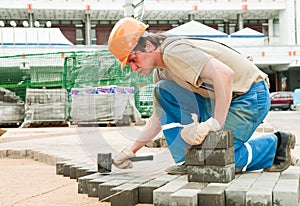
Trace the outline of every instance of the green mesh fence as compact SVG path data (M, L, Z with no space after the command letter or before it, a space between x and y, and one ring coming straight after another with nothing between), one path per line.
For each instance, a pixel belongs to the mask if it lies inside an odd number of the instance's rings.
M94 87L106 85L113 85L129 87L135 87L135 103L137 108L141 114L145 116L149 116L152 112L152 102L153 104L152 95L152 90L149 88L145 90L141 89L147 85L151 85L153 81L152 78L152 73L147 77L138 73L132 72L128 66L121 72L120 64L116 58L112 56L108 50L102 50L96 52L87 54L81 53L82 54L75 53L72 55L65 58L64 70L63 77L63 87L69 91L73 88L77 88ZM147 104L143 101L147 99ZM141 90L144 91L140 94L140 90ZM147 96L148 98L144 98Z
M25 100L26 88L61 88L62 82L62 77L64 69L64 59L65 55L69 55L72 53L68 54L59 52L57 53L35 54L18 55L10 56L0 56L0 87L7 89L13 92L22 99Z
M96 52L92 51L62 52L35 54L18 55L8 56L0 56L0 87L14 92L19 98L25 102L26 98L26 88L35 88L58 89L62 88L70 92L72 88L76 88L95 87L103 85L111 85L135 87L135 103L137 108L142 115L150 115L152 112L152 92L151 88L152 80L152 74L147 77L140 74L131 72L130 68L126 67L122 72L120 69L120 63L112 56L108 50L103 49Z

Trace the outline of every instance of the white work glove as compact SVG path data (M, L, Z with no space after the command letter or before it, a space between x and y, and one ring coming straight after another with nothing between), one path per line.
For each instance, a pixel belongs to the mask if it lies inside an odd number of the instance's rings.
M210 131L217 131L221 129L219 122L215 119L211 117L207 121L199 123L196 114L190 114L192 115L193 123L186 125L181 131L181 136L182 138L187 144L192 145L198 145L202 143L205 139L205 138Z
M133 163L128 159L137 156L128 148L126 147L120 151L113 159L113 165L120 169L129 169L133 167Z

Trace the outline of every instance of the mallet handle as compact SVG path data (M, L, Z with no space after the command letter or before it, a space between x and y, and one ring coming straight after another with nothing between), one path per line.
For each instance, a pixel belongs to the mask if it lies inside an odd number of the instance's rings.
M153 160L153 155L148 155L146 156L138 156L131 158L129 158L130 160L134 162L139 161Z

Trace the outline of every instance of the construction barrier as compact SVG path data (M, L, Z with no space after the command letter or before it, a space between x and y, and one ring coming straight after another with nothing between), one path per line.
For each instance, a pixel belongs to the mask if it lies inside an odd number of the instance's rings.
M0 88L10 92L18 97L18 107L24 107L20 114L15 118L18 123L20 118L24 118L25 122L40 121L71 120L74 115L71 107L75 105L73 102L74 98L71 93L72 89L95 88L103 86L114 86L128 88L133 88L132 101L130 101L133 105L135 110L143 116L147 116L151 115L153 107L152 92L152 74L146 77L138 73L132 72L128 66L122 71L118 60L105 48L96 52L92 51L61 52L51 53L29 54L23 54L11 56L0 56ZM34 91L39 91L53 94L59 90L65 90L66 101L56 102L33 102L32 97L36 101L45 101L36 93L31 93ZM8 101L5 99L4 95L0 96L0 104L7 105ZM136 118L136 111L131 111L131 115ZM113 102L103 102L103 104L110 104ZM4 122L8 120L0 120L0 124ZM58 108L55 115L54 107ZM15 110L17 105L11 105ZM9 111L7 108L5 114ZM59 92L58 97L62 94ZM2 106L2 113L4 113Z

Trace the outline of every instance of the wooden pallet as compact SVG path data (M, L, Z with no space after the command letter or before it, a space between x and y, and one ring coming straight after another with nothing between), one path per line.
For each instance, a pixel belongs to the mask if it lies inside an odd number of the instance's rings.
M97 122L71 122L70 125L77 125L79 127L113 127L126 126L130 126L132 122L128 121L101 121Z
M69 122L67 121L42 121L38 122L34 122L26 123L21 126L24 128L32 128L49 127L69 127Z

